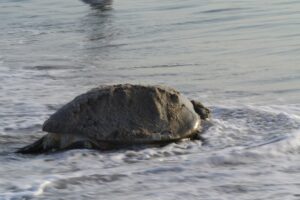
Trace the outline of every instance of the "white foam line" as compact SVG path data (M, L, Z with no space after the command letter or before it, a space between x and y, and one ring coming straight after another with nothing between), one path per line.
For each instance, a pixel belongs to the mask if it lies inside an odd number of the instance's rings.
M1 200L8 200L17 198L28 197L39 196L43 194L46 187L52 183L51 181L47 180L43 182L35 187L34 186L28 189L24 189L23 191L17 192L10 192L1 194L0 197Z
M296 150L300 148L300 130L299 130L292 133L286 135L279 138L274 139L261 144L257 145L253 147L247 148L255 151L259 151L275 153L284 153Z
M258 110L263 111L268 113L279 114L283 114L290 117L291 118L298 120L300 120L300 116L296 114L292 113L293 110L297 108L297 106L293 106L292 109L288 106L276 106L278 105L270 106L256 106L248 105L247 107L253 110Z
M46 187L52 183L50 181L46 181L40 185L37 189L38 190L34 192L33 195L36 196L42 195Z

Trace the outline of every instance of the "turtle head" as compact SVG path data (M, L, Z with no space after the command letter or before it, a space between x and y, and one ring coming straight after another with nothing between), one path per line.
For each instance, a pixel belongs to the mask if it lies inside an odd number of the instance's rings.
M204 120L210 117L211 113L209 109L204 106L203 105L203 104L197 101L192 100L191 102L193 105L195 111L200 117L200 118Z

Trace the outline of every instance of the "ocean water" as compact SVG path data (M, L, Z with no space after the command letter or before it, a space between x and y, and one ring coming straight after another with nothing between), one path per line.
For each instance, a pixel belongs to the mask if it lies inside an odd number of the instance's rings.
M141 0L137 1L123 0L106 1L52 0L48 1L34 0L0 0L0 149L0 199L109 199L141 199L162 200L185 199L223 200L232 199L244 200L265 199L280 200L285 199L294 200L300 199L300 14L300 2L281 0L266 1L252 0L184 0ZM31 143L45 134L41 130L42 123L62 105L78 95L95 86L116 83L162 84L174 87L190 98L200 100L212 110L211 126L203 133L206 142L185 140L159 148L127 149L102 153L94 150L74 150L52 154L32 155L20 155L13 152L18 148Z

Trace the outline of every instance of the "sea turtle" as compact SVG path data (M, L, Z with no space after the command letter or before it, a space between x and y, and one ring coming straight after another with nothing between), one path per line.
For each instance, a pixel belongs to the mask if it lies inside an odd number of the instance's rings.
M202 130L201 121L209 117L210 111L199 102L195 101L191 101L174 89L163 86L152 86L125 84L100 86L78 96L73 100L65 105L51 116L43 125L43 131L49 133L34 143L18 150L21 153L37 153L76 148L110 149L116 147L140 144L166 143L170 142L177 141L183 138L191 138L196 136Z

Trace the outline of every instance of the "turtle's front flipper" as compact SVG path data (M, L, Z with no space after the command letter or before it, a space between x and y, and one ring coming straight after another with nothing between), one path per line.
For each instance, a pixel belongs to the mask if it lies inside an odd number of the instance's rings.
M46 136L43 137L32 144L29 145L21 148L16 151L16 153L29 154L34 154L41 153L45 151L44 148L44 140Z

